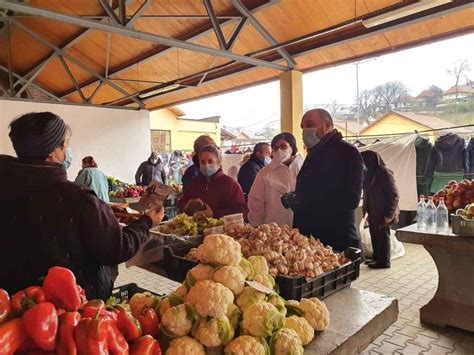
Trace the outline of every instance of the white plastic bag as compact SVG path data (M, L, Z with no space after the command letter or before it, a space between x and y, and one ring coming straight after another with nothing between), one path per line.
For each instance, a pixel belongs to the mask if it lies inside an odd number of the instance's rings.
M370 231L368 227L365 228L366 215L360 222L359 230L361 238L361 242L364 256L370 259L373 255L373 247L372 247ZM396 259L405 255L405 249L403 244L396 238L396 234L394 230L390 230L390 250L391 260Z

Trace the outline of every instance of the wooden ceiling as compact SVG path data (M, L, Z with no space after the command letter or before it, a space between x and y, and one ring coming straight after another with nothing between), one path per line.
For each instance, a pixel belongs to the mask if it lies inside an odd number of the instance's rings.
M50 19L9 12L9 16L68 54L64 60L86 99L92 95L100 83L94 75L79 66L69 56L78 60L91 70L109 79L126 79L135 81L112 80L114 87L107 84L100 86L90 102L94 104L112 104L138 107L137 99L142 100L148 109L160 108L272 80L278 77L280 71L233 61L227 58L166 46L117 34L112 34ZM474 10L467 0L456 0L424 14L418 14L368 30L360 21L417 1L377 0L244 0L244 4L261 24L296 61L298 70L308 71L408 47L434 40L474 31ZM209 47L219 49L219 44L202 0L153 0L133 26L134 30L187 41ZM59 57L53 55L54 51L28 34L12 21L10 25L11 61L12 71L28 79L36 68L50 58L33 81L57 96L73 102L83 102ZM285 65L285 61L251 23L247 22L231 49L232 53L247 55ZM105 11L96 0L70 1L29 0L28 5L70 15L106 17ZM227 18L219 20L225 38L229 38L239 22L240 14L229 0L212 0L215 14ZM143 99L143 94L174 83L182 84L180 88ZM127 1L127 15L133 15L146 0ZM0 48L8 48L8 37L4 27L0 31ZM8 68L8 50L0 50L0 65ZM196 18L150 17L154 15L202 15ZM118 7L118 3L113 3L111 7Z

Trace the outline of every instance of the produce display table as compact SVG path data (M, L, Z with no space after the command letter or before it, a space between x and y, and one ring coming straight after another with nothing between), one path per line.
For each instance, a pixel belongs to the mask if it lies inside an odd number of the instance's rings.
M451 228L447 233L436 234L429 232L418 230L415 224L396 230L397 237L399 241L423 245L433 258L438 270L439 279L436 293L431 301L420 309L420 321L440 326L452 326L474 332L474 237L463 237L452 234Z
M324 300L330 313L330 326L323 332L319 332L313 341L305 347L305 353L312 354L357 354L375 339L397 319L398 311L398 304L396 299L370 292L347 287L335 293ZM164 277L138 267L132 267L127 269L121 264L119 276L116 282L116 286L135 281L139 286L158 293L168 293L175 289L179 284Z

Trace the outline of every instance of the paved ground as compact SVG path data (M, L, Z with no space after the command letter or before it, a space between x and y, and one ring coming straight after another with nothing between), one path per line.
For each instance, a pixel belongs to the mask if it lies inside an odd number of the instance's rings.
M362 352L364 354L434 354L464 354L474 355L474 334L451 328L440 329L427 327L419 322L419 309L432 298L437 284L437 273L435 265L431 258L421 245L405 244L406 256L392 262L392 268L387 270L373 270L364 265L361 271L361 277L352 285L354 287L392 296L398 299L400 312L398 320ZM130 282L134 282L147 289L157 292L169 293L179 285L175 282L151 273L140 268L134 267L127 269L121 265L116 285L122 285Z

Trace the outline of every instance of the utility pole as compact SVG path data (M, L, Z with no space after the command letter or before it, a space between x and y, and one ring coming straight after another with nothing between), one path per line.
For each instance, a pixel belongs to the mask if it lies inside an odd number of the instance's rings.
M357 120L357 123L360 124L360 101L359 82L359 65L376 59L378 58L371 58L369 59L355 62L356 72L356 85L357 105L357 112L356 116Z

